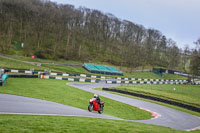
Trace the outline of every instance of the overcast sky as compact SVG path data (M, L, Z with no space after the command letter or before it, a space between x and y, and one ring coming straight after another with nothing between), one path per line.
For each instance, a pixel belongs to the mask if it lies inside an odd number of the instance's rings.
M121 19L125 19L141 25L145 26L145 28L152 28L156 29L160 31L169 38L171 38L177 42L178 47L183 48L187 43L192 49L196 46L192 43L200 37L200 0L50 0L58 3L69 4L73 5L77 8L81 6L86 7L92 9L97 9L105 13L111 13L117 17Z

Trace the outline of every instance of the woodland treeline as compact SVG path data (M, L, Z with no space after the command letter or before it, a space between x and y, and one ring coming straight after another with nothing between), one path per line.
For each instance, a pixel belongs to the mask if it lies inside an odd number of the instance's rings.
M63 58L67 60L96 61L102 61L117 65L135 68L139 66L145 66L149 65L154 66L159 66L174 69L184 69L193 52L186 47L185 50L180 50L172 39L168 38L159 31L155 29L147 29L141 25L136 24L127 20L122 20L109 13L103 13L99 11L81 7L78 9L71 5L67 5L57 4L47 0L0 0L0 51L5 53L7 51L13 48L13 41L24 43L24 49L29 54L35 55L40 58L55 59Z

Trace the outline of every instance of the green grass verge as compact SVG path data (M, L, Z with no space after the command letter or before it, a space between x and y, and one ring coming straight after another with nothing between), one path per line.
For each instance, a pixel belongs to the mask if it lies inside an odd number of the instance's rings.
M87 110L87 109L89 102L89 98L93 97L93 94L76 88L72 87L66 85L66 81L61 80L39 79L25 79L13 78L9 78L6 84L2 87L0 87L0 93L12 94L41 99L55 102L67 105L76 107ZM121 118L133 120L148 119L152 117L150 113L139 109L135 107L122 103L103 97L99 96L105 103L104 114L106 114Z
M65 66L51 65L44 64L43 66L42 64L42 66L51 70L57 71L60 72L65 72L75 74L93 74L91 73L90 73L87 71L82 67L75 66L77 67L69 66Z
M162 77L152 72L134 72L130 73L124 73L124 76L122 77L131 77L129 78L133 77L147 79L177 79L175 80L182 79L187 79L187 78L182 76L171 74L169 74L163 73L163 76Z
M200 91L200 85L142 85L138 86L125 86L115 87L118 89L127 91L134 92L142 94L145 94L158 97L164 98L177 101L180 102L192 105L200 107L200 95L199 97Z
M182 76L173 74L169 74L163 73L163 79L174 79L179 80L177 79L183 80L187 80L189 78Z
M5 133L18 133L16 132L25 133L42 133L46 132L51 133L65 133L95 133L93 132L102 133L104 132L109 133L127 133L131 132L138 133L150 133L148 132L155 133L183 133L186 131L181 131L175 130L168 128L148 124L144 124L140 123L123 121L111 120L103 119L89 118L73 117L51 116L38 116L18 115L0 115L0 132ZM200 131L198 130L196 131L192 131L192 133L196 133Z

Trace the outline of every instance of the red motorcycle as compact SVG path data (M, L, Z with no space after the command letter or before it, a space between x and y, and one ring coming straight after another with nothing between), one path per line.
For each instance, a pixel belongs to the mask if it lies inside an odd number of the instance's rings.
M92 98L89 100L88 111L91 112L94 110L94 111L98 111L99 114L102 114L103 113L104 103L105 102L100 102L100 103L99 105L96 101L96 98Z

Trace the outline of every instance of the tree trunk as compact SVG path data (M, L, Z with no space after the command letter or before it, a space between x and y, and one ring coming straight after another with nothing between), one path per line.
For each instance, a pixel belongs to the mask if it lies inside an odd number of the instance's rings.
M82 45L80 43L79 48L78 57L81 58L81 51Z
M65 59L68 55L68 51L70 38L70 34L68 34L67 39L67 43L65 49Z

